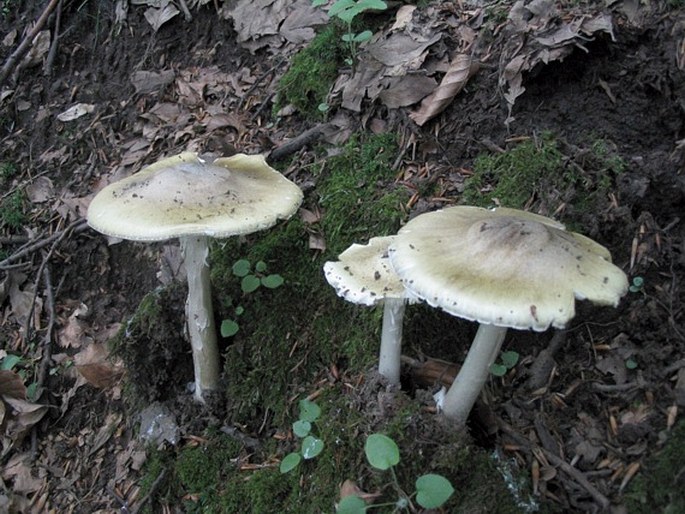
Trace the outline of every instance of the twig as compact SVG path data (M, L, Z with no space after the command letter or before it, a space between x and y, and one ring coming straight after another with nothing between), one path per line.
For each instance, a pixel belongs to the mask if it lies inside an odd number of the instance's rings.
M85 219L79 219L70 224L61 231L57 232L46 238L36 241L25 246L21 249L0 262L0 270L6 269L7 265L12 263L36 250L37 250L49 245L58 239L60 240L71 232L79 233L87 228L87 223Z
M55 18L55 22L53 38L45 63L43 70L44 76L50 76L52 73L52 69L56 55L57 50L60 37L60 29L61 19L63 0L59 0L57 7Z
M120 505L119 511L123 514L131 514L131 511L129 509L129 505L127 500L123 498L112 489L111 487L107 486L106 489L107 493Z
M258 88L260 83L269 75L275 71L284 63L284 59L280 58L273 66L263 73L258 77L247 91L242 95L240 100L238 104L237 110L241 110L247 100L252 93Z
M0 199L4 199L12 195L18 190L22 189L26 186L34 181L38 178L51 172L52 170L49 169L39 173L28 179L23 180L22 182L13 187L2 195Z
M589 493L597 503L599 503L603 510L609 508L610 502L606 496L605 496L591 484L583 474L564 460L546 449L530 443L527 439L516 432L510 425L505 422L500 420L498 423L500 429L506 434L514 439L516 443L530 451L541 451L552 464L558 467L579 485Z
M41 360L38 372L36 376L37 391L41 391L46 381L52 354L52 333L54 326L56 314L55 313L54 294L52 285L50 268L47 264L43 271L43 276L46 293L46 302L49 313L49 318L45 335L41 344L42 350ZM34 461L37 455L38 443L38 425L33 425L31 435L31 460Z
M321 124L307 130L301 134L272 150L267 159L274 162L282 159L317 141L331 124Z
M647 386L648 384L643 381L639 381L634 381L621 384L605 384L597 382L592 382L592 387L595 391L602 392L622 392Z
M146 495L142 498L138 504L131 512L131 514L137 514L145 505L150 499L159 485L162 481L166 474L167 471L165 467L157 477L151 485L149 490Z
M183 12L186 22L188 22L192 21L192 16L189 10L185 1L186 0L179 0L179 2L178 2L182 12Z
M12 70L20 59L24 56L29 49L38 33L41 31L51 13L57 5L60 0L50 0L50 1L36 22L34 26L17 48L9 57L3 66L0 70L0 86L2 86Z
M55 238L48 252L44 256L38 271L33 297L30 308L25 321L23 338L24 336L24 341L28 341L30 337L31 319L32 321L38 290L38 283L51 257L55 250L66 236L70 234L70 230L66 229L57 233L59 236Z

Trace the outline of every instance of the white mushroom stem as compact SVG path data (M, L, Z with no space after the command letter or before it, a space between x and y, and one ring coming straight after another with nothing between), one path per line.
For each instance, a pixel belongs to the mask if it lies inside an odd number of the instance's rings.
M391 384L399 385L400 381L402 327L406 301L402 298L393 298L387 297L384 301L384 307L379 364L379 373L388 379Z
M187 236L180 238L182 252L187 274L188 286L188 295L186 303L186 320L189 337L192 347L195 382L195 398L204 403L203 391L219 389L219 356L217 338L214 320L211 293L210 277L208 237L204 236Z
M468 416L480 393L489 375L489 368L494 362L499 352L507 331L507 327L500 327L488 324L480 324L479 328L460 371L444 398L443 409L445 416L462 425L466 423Z

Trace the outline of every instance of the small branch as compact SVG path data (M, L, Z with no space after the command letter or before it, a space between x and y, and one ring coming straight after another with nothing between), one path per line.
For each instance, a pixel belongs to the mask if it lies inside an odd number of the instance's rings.
M179 4L180 8L184 15L186 22L188 22L192 21L192 16L185 1L186 0L179 0Z
M43 239L38 240L25 246L21 249L0 262L0 270L7 269L9 265L33 252L51 244L57 240L61 240L67 235L72 232L78 233L84 230L88 227L87 223L85 219L79 219L70 224L61 231L56 232L48 237Z
M53 38L45 63L43 71L45 76L50 76L52 73L52 69L56 55L57 50L60 37L60 29L61 19L63 0L59 0L55 17L55 24Z
M588 492L601 507L603 511L609 507L610 501L589 482L584 474L553 453L541 447L532 444L524 437L519 434L508 424L500 420L498 424L500 429L506 434L516 441L516 443L530 451L541 451L550 463L558 467L579 485Z
M43 12L36 22L34 26L14 52L9 57L3 66L0 70L0 87L1 87L13 69L30 48L35 38L42 29L51 13L60 1L61 0L51 0Z
M131 512L131 514L137 514L145 505L151 498L154 493L161 483L165 476L167 471L166 469L163 469L152 484L149 490L146 495L142 498L138 504Z
M311 128L294 138L287 141L270 152L267 160L272 161L277 161L282 159L319 140L329 126L329 124L322 124Z
M49 365L51 360L52 344L52 334L55 322L56 315L54 297L55 297L54 290L52 286L50 265L46 265L43 272L43 276L45 288L46 304L49 314L46 330L41 346L43 349L39 371L37 377L37 390L43 388L47 378ZM58 289L65 278L63 277Z
M285 61L284 59L280 59L274 65L259 76L254 82L251 86L242 96L237 106L237 110L241 110L249 97L259 86L262 81L268 76L279 68Z

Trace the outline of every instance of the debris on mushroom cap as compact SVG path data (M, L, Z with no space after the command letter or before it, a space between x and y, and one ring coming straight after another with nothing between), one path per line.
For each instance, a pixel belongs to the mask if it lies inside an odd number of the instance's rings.
M301 189L269 166L261 155L251 156L240 154L206 163L194 153L187 152L162 160L125 179L107 186L95 196L88 209L87 219L91 227L105 234L130 240L155 241L181 236L202 235L221 237L249 233L270 227L280 219L288 218L298 209L303 197Z
M407 288L429 303L459 317L499 326L541 331L553 326L562 329L575 313L575 299L587 299L595 303L615 306L627 291L628 283L624 271L612 264L609 250L583 235L566 231L563 225L549 218L519 210L502 208L491 210L468 206L457 206L417 216L401 229L389 249L392 266Z
M339 255L339 261L327 261L324 266L324 273L329 284L335 288L338 295L352 303L370 306L381 303L385 298L404 298L411 302L419 301L414 295L407 291L391 267L387 252L388 247L393 240L394 236L378 237L370 239L367 245L354 244Z

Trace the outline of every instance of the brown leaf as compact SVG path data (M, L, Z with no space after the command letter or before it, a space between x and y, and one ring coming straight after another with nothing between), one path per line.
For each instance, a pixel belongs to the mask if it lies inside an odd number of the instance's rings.
M175 72L172 70L164 70L160 72L141 70L132 73L130 80L134 87L136 93L142 94L154 92L171 83L175 77Z
M478 69L478 65L469 54L458 54L453 60L447 72L439 85L434 92L423 100L418 111L411 113L410 116L420 127L441 112L448 106L456 95L460 92L471 77L475 74Z
M437 83L434 79L421 75L411 74L403 77L391 79L390 86L379 94L379 98L383 104L390 108L396 108L408 106L416 103L420 101L428 95L435 91Z
M17 444L21 442L24 437L33 426L40 421L47 411L48 406L28 402L24 400L13 398L5 395L3 398L10 408L6 414L8 418L5 433L7 437Z
M85 333L87 326L79 317L88 313L88 308L85 304L81 303L72 313L69 317L63 329L58 332L58 340L61 347L66 348L80 348L86 338Z
M24 400L26 399L26 388L19 374L10 370L0 370L0 396L4 396Z
M39 490L44 485L44 479L39 479L32 476L30 464L30 455L27 453L14 455L9 461L2 472L2 478L5 480L12 480L13 484L11 490L15 493L33 493Z
M109 356L109 352L105 344L101 343L95 343L87 346L74 356L74 362L79 373L93 386L102 389L110 387L119 380L123 373L123 367L121 363L113 361Z
M347 479L343 483L340 487L340 500L348 496L356 496L368 503L371 503L382 495L379 493L369 493L362 490L353 480Z

